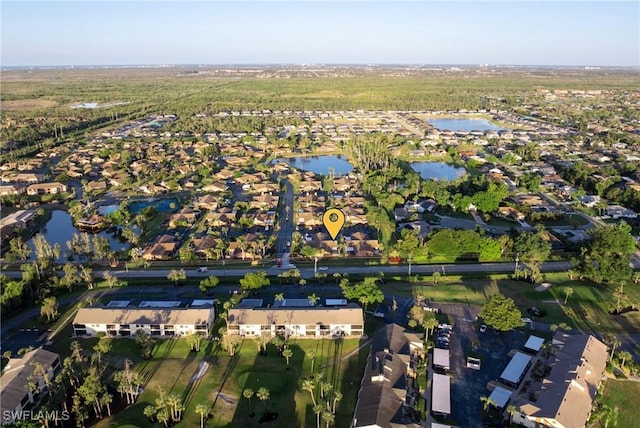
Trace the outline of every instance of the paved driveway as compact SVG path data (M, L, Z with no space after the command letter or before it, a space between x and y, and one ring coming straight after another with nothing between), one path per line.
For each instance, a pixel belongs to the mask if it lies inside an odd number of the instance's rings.
M452 418L458 422L459 426L472 428L482 427L481 412L483 404L480 400L480 396L490 396L486 385L493 380L497 380L510 360L508 354L511 349L521 349L529 335L520 331L498 334L490 328L483 334L478 331L478 325L473 321L481 308L465 305L435 305L453 318L454 328L450 340L450 352L451 374L453 378L451 384L451 396ZM480 351L482 358L482 366L480 371L466 368L466 357L467 347L474 342L480 342L487 351Z

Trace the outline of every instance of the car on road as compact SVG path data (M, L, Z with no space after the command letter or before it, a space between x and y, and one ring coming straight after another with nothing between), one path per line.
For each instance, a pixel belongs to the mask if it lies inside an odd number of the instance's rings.
M291 246L291 242L289 240L286 244L287 247L290 247Z
M285 268L292 269L296 269L296 265L294 264L289 264L285 266L287 267Z
M479 331L482 333L486 332L487 328L487 326L483 324L480 328Z
M318 267L318 270L321 271L327 271L328 269L328 267L326 266L322 266Z
M208 268L206 267L201 267L196 270L198 273L207 272L208 270Z

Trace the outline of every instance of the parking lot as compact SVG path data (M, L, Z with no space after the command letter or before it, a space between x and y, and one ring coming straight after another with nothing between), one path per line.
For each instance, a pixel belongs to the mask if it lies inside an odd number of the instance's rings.
M482 427L481 414L483 404L479 397L491 395L486 386L491 380L497 380L510 360L508 353L513 349L521 349L529 335L521 331L515 331L499 334L489 327L483 334L479 332L479 325L474 321L478 311L463 305L456 305L456 307L441 307L442 312L448 314L453 324L453 333L449 338L451 373L451 398L452 418L462 427ZM466 368L466 357L467 347L474 343L479 343L475 353L480 354L482 359L481 370Z
M36 348L43 344L48 332L33 328L35 329L24 329L19 331L2 341L1 348L1 352L11 351L14 357L16 356L18 350L32 346Z

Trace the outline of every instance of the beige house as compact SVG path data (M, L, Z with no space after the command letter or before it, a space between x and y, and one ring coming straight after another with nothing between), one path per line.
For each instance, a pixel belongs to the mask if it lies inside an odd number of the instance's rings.
M37 367L41 366L49 380L53 378L60 368L60 360L58 354L42 349L36 349L26 353L21 358L11 358L7 364L0 379L0 405L2 413L2 424L10 424L14 422L14 418L20 411L24 410L36 402L36 398L33 391L29 389L28 384L33 381L37 386L39 392L42 392L46 386L47 381L43 375L34 375Z
M228 325L229 332L245 336L254 337L266 333L270 335L281 334L301 338L341 337L346 336L359 337L363 334L364 323L363 312L360 307L354 305L346 307L316 307L294 308L290 307L254 308L235 308L229 310Z
M584 427L587 423L598 388L601 382L608 357L608 350L606 345L591 335L571 335L556 333L553 340L553 346L555 350L555 356L550 373L543 380L538 390L534 392L532 401L521 399L515 403L517 410L512 418L514 422L525 427L536 428L542 427L569 428Z
M27 194L32 195L55 194L65 192L67 191L67 186L62 183L53 182L55 183L42 183L29 185L27 188Z
M165 308L154 307L150 308L83 308L79 309L73 321L74 336L95 336L101 332L113 337L124 337L134 335L138 329L142 329L151 336L177 336L199 332L207 334L214 321L214 308Z

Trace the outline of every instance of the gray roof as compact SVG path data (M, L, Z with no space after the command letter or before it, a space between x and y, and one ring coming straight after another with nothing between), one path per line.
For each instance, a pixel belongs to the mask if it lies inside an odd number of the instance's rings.
M569 335L557 333L554 337L554 343L560 343L561 347L557 352L549 375L544 379L540 388L535 394L537 398L536 403L522 400L518 403L520 412L532 417L554 419L566 427L582 427L586 424L608 357L607 345L590 335Z
M23 355L22 358L10 359L0 379L0 400L2 412L15 410L28 391L29 376L35 371L33 364L41 364L45 369L49 369L59 358L58 354L42 349L35 349Z
M133 308L122 309L118 308L83 308L79 309L73 322L75 324L118 324L122 325L135 324L162 324L187 325L206 324L213 309L209 308L204 309L198 308L147 308L143 309Z
M406 370L410 357L410 342L417 342L422 343L422 335L406 332L403 327L396 324L389 324L374 336L370 354L367 362L354 416L356 427L376 425L385 428L404 426L411 427L416 427L420 425L413 424L403 418L403 405L406 393Z

